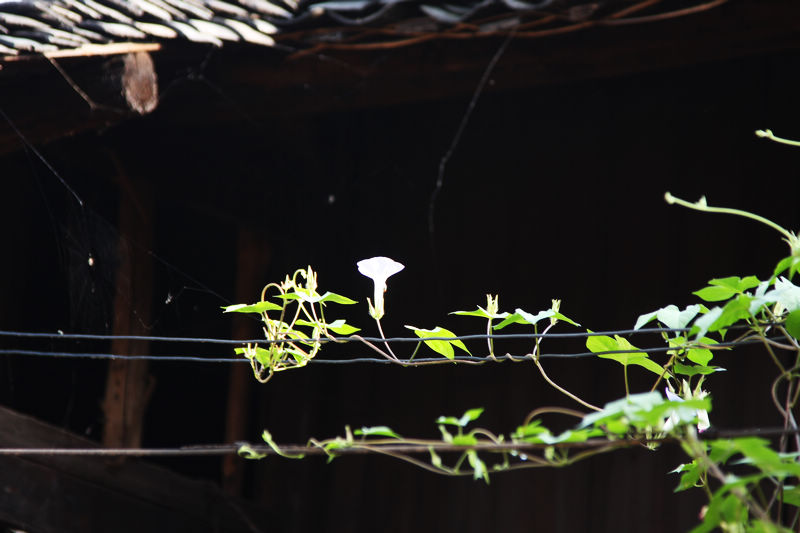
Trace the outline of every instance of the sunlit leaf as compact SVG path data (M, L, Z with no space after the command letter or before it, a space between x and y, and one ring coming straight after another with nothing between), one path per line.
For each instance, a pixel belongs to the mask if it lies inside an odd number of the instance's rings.
M696 319L691 329L691 333L696 335L698 339L705 336L709 329L722 314L723 311L721 307L714 307L700 317Z
M658 311L654 311L652 312L643 314L639 316L635 324L633 329L637 330L641 328L656 319Z
M375 426L373 427L363 427L359 429L354 430L354 434L360 436L380 436L401 439L402 437L390 428L386 426Z
M663 367L650 359L647 353L640 351L625 351L628 350L639 350L625 339L617 335L613 338L606 336L591 336L587 338L586 345L589 350L595 353L601 358L614 360L625 366L630 365L635 365L640 366L658 375L662 375L666 372ZM603 352L621 352L619 353L601 353Z
M727 300L737 293L735 291L725 287L713 286L708 286L692 293L707 302L714 302Z
M701 366L706 366L710 362L713 357L711 350L703 348L690 348L687 353L687 358L691 361Z
M472 446L477 444L477 438L472 434L462 434L453 436L452 445L468 446Z
M441 458L436 452L432 446L430 448L429 446L429 451L431 458L431 464L435 467L441 469L442 469L442 462Z
M785 486L783 492L783 503L784 503L798 507L800 507L800 487L796 486Z
M467 453L468 462L473 469L473 477L475 480L482 479L488 484L489 482L489 477L487 469L485 464L478 456L476 450L468 450Z
M713 279L709 281L709 285L722 287L730 289L737 293L740 293L759 285L760 281L756 276L748 276L744 278L741 278L737 276L729 276L731 277Z
M484 408L473 408L468 410L464 413L460 419L460 424L463 428L470 422L477 420L480 417L484 410Z
M460 418L449 416L440 416L436 421L437 424L444 424L453 425L464 428L471 422L478 419L483 412L485 408L474 408L467 410Z
M653 320L656 319L666 327L672 329L678 329L685 328L697 314L701 311L701 306L698 304L687 306L682 312L676 305L669 305L653 312L644 314L639 317L634 327L636 331Z
M788 256L780 261L777 265L772 276L776 277L783 273L788 269L789 270L788 277L790 280L800 269L800 257L796 256Z
M787 315L785 320L784 327L790 335L791 335L796 339L800 339L800 310L796 310L791 312Z
M681 478L678 486L673 490L676 492L684 491L694 487L697 485L703 471L698 465L696 461L695 461L681 465L669 473L682 473Z
M344 319L339 319L327 325L328 329L329 329L340 335L350 335L360 330L361 329L350 325L346 323Z
M457 347L471 355L469 351L461 340L456 339L448 340L424 340L439 337L457 337L452 331L439 327L429 330L406 325L405 327L415 332L416 335L422 339L426 345L436 352L442 355L448 359L453 360L455 356L453 346Z
M464 316L475 316L484 318L489 319L500 319L505 318L510 314L507 312L499 313L493 315L481 307L479 306L477 310L473 311L458 311L452 312L449 314Z
M499 324L495 325L493 329L498 330L502 329L508 325L517 323L533 325L546 318L552 317L555 313L553 310L548 310L542 311L534 315L518 308L514 313L510 314L503 320Z
M542 422L537 419L523 426L518 426L512 435L512 439L525 440L544 434L550 434L550 431L546 427L542 426Z
M344 304L348 305L357 303L356 301L341 295L336 294L331 292L327 292L316 300L321 303L334 302L332 303Z
M254 304L238 304L222 307L225 313L235 312L242 313L261 313L265 311L270 311L274 310L278 311L282 309L282 307L271 302L266 301L262 301Z
M706 375L725 370L724 368L712 366L689 365L685 365L681 363L675 363L672 367L673 373L683 375L690 377L697 375Z

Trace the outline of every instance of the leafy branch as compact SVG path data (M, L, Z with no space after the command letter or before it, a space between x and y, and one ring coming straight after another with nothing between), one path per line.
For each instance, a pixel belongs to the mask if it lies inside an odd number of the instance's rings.
M345 430L344 435L321 440L309 439L307 446L327 455L330 460L355 450L390 456L439 475L470 476L489 483L491 473L535 467L560 467L623 446L641 445L655 450L665 439L679 442L689 459L673 471L681 476L676 492L699 487L709 498L694 533L715 530L781 532L794 530L800 523L800 431L794 414L800 399L800 287L790 281L800 267L800 238L766 218L742 210L709 206L704 198L694 204L665 193L666 202L705 212L731 214L755 220L777 230L789 244L792 253L778 263L767 280L752 275L715 278L693 293L701 302L680 309L672 304L637 317L634 331L656 322L666 347L666 361L658 361L620 335L597 335L589 330L585 346L601 360L610 360L622 365L624 396L598 407L556 383L546 372L541 361L543 339L560 322L582 327L560 312L561 302L553 299L550 308L533 314L517 307L513 312L500 312L498 295L487 295L486 306L451 314L484 319L489 360L498 360L492 333L515 324L533 329L533 344L524 359L530 359L548 384L590 412L559 406L534 409L514 431L497 433L476 425L484 409L469 409L460 417L440 416L435 422L440 438L406 438L386 425ZM249 359L257 379L268 382L274 372L304 366L320 352L323 342L337 342L330 332L350 336L397 365L413 366L440 362L413 360L423 346L442 357L441 362L456 362L456 349L472 355L466 344L450 330L439 326L429 329L406 325L419 339L411 356L399 358L389 345L382 328L388 278L405 267L384 256L358 262L359 271L374 281L373 299L366 299L385 349L353 334L359 330L342 320L326 321L325 304L355 304L353 300L330 292L318 293L316 273L309 267L278 283L267 284L258 303L227 306L225 312L259 313L262 321L267 347L249 344L236 352ZM715 439L709 416L712 405L707 383L724 368L716 365L720 353L757 339L777 372L769 390L774 405L784 422L777 446L764 438L749 436ZM542 416L560 415L580 419L571 429L555 433L543 424ZM652 386L642 392L631 391L629 372L638 367L653 376ZM288 458L301 459L306 452L276 445L268 431L261 436L272 453ZM243 444L239 453L245 458L262 459L266 454ZM739 335L732 341L724 340L734 332Z

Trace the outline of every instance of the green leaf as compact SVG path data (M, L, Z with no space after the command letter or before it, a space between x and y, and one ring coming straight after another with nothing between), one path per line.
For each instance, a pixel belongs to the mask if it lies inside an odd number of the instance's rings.
M800 339L800 309L791 312L786 316L786 320L784 326L788 333L796 339Z
M450 425L461 426L460 419L456 417L448 416L439 416L436 421L437 424L443 424Z
M705 301L722 301L730 298L737 294L741 294L747 290L758 286L760 282L755 276L748 276L740 279L737 275L725 278L719 278L710 280L708 286L693 293Z
M790 280L800 269L800 257L796 256L788 256L780 261L777 265L775 269L773 274L773 278L778 276L788 269L789 270L788 277Z
M561 313L559 312L555 312L550 320L555 319L556 319L564 321L574 326L579 327L580 327L580 324L567 317Z
M687 306L682 312L676 305L669 305L653 312L640 315L633 329L637 330L653 320L656 319L668 328L673 329L678 329L685 328L697 314L701 311L701 306L698 304Z
M561 313L552 309L541 311L535 315L527 312L521 309L517 308L513 314L505 313L505 318L498 324L492 327L496 330L502 329L511 324L518 323L533 325L544 319L549 318L565 321L579 328L580 324L567 317Z
M745 294L740 294L736 298L729 300L723 308L716 307L708 311L707 313L696 320L692 328L691 333L696 334L696 338L704 337L706 332L713 332L723 330L741 320L752 317L750 310L750 305L754 298Z
M708 302L713 302L726 300L732 297L737 292L725 287L713 286L709 286L691 293Z
M635 324L633 329L637 330L641 328L656 319L658 311L654 311L652 312L643 314L639 316Z
M426 345L436 352L442 355L448 359L453 360L455 356L453 346L457 347L471 355L462 341L457 339L449 340L424 340L433 337L457 337L453 332L444 328L438 326L431 330L424 329L406 325L405 327L415 332L416 335L422 339Z
M452 442L453 445L468 446L472 446L477 444L477 439L474 435L470 433L471 434L459 434L454 436Z
M709 285L723 287L730 289L737 293L741 293L749 289L757 287L760 281L756 276L748 276L744 278L740 278L737 276L732 276L730 277L713 279L709 281Z
M466 427L469 423L478 419L483 412L485 408L475 408L467 410L460 418L449 416L440 416L436 421L437 424L443 424L454 425L462 428Z
M691 377L697 375L707 375L726 370L720 367L708 366L698 366L686 365L679 363L675 363L672 367L673 372L676 374L685 375Z
M602 436L604 432L591 428L586 429L574 430L567 430L556 436L552 436L549 432L538 435L538 442L549 445L568 442L586 442L590 437Z
M794 486L785 486L783 492L783 501L784 503L798 507L800 507L800 487Z
M721 307L714 307L695 320L690 333L695 334L697 339L704 337L714 322L721 316L723 311Z
M271 302L266 301L262 301L254 304L238 304L222 307L225 313L235 312L242 313L261 313L265 311L271 311L273 310L278 311L282 309L282 307Z
M473 311L458 311L452 312L449 314L464 316L474 316L481 317L487 319L499 319L506 318L510 313L505 312L492 315L487 311L479 306L477 310Z
M434 467L439 469L443 469L441 457L438 455L432 446L429 447L429 451L431 458L431 463Z
M468 410L464 413L460 419L460 424L463 428L470 422L477 420L480 417L484 410L484 408L473 408Z
M343 335L350 335L360 330L361 329L350 325L346 323L344 319L339 319L327 325L327 328L333 331L338 334Z
M654 391L649 393L632 394L627 397L606 404L602 411L591 413L585 416L578 428L584 428L594 425L595 427L604 426L612 433L621 434L627 431L628 426L632 425L640 430L655 427L662 423L664 419L675 414L683 423L691 423L695 421L697 411L701 410L710 411L711 405L709 398L675 401L665 400L659 392Z
M669 473L682 473L679 485L674 490L674 492L684 491L697 486L702 470L698 465L696 460L689 463L683 464Z
M707 366L713 357L711 350L703 348L692 348L688 350L687 357L689 360L701 366Z
M606 336L591 336L587 338L586 345L589 350L598 354L598 357L615 360L624 366L631 365L635 365L640 366L660 376L666 372L663 367L650 359L647 353L640 351L634 351L628 352L624 350L639 350L625 339L617 335L613 338ZM622 353L601 353L604 352L616 352L618 351Z
M321 303L333 302L334 303L349 305L358 303L356 301L341 295L336 294L331 292L326 292L325 294L315 300Z
M488 319L493 318L487 311L480 307L474 311L458 311L450 312L449 314L464 316L475 316L484 318Z
M618 417L629 415L636 411L646 410L647 411L651 410L657 405L665 403L665 400L658 391L636 394L632 394L624 398L607 403L601 411L588 414L583 418L581 424L577 427L582 428Z
M527 440L538 437L540 435L545 434L549 435L550 431L546 427L542 426L542 422L537 419L523 426L518 426L514 433L512 435L512 439L528 441Z
M498 324L493 327L493 329L498 330L502 329L508 325L517 323L534 325L543 319L553 316L555 312L551 310L540 311L536 316L517 308L513 314L510 314Z
M386 426L376 426L372 427L363 427L360 429L353 430L355 435L368 437L369 436L380 436L401 439L402 437L390 428Z
M487 469L485 464L478 456L476 450L470 450L466 452L467 454L467 458L471 467L473 468L473 477L475 480L482 479L488 484L489 482L489 477Z

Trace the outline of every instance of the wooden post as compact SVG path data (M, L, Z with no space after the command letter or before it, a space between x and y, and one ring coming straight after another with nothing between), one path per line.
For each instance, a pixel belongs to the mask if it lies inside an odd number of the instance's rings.
M154 202L150 184L142 180L135 181L126 177L120 168L119 177L121 188L119 212L119 239L118 252L119 264L116 278L113 335L144 335L149 333L147 327L150 322L153 292L153 264L148 252L152 247L154 222ZM141 447L143 418L153 387L153 379L148 373L147 361L112 360L109 365L105 397L103 406L105 417L103 444L108 447ZM131 355L148 354L149 342L114 339L111 347L112 353Z
M247 227L239 228L237 243L237 268L235 284L235 295L236 303L252 303L258 300L269 261L269 251L264 239ZM249 419L251 394L254 380L251 368L244 364L230 364L229 385L225 431L225 442L233 443L247 438L247 423ZM222 480L223 490L228 494L237 496L241 495L243 482L243 464L240 457L229 455L224 457L222 468ZM251 315L238 315L232 316L232 338L236 339L257 338L260 330L260 323L254 320Z

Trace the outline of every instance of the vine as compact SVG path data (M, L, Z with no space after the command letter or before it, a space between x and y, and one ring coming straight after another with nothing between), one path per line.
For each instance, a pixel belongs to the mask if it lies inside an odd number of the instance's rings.
M800 432L794 413L800 394L800 288L790 281L800 268L800 238L764 217L744 211L709 206L704 198L694 204L666 193L665 201L699 211L743 216L773 227L790 246L790 255L780 261L765 281L754 276L715 278L693 293L701 302L681 309L672 304L638 317L634 331L656 322L666 347L666 361L659 362L623 337L587 333L586 347L599 358L611 360L623 366L624 396L598 407L553 381L540 361L541 347L549 332L561 322L580 329L581 325L561 313L561 301L553 300L550 308L534 314L518 308L511 312L500 312L498 295L487 295L486 307L451 313L485 321L487 360L497 360L494 333L514 324L532 329L533 343L527 355L547 383L586 411L563 407L533 409L518 427L504 435L476 425L484 409L472 407L460 416L441 416L435 420L441 439L406 438L388 426L345 428L343 436L307 442L333 460L343 450L362 450L391 456L437 474L456 476L469 475L489 483L491 473L527 468L564 466L623 445L645 445L654 450L664 441L678 442L689 459L672 471L681 476L676 491L699 488L708 499L694 533L714 530L784 532L800 526ZM225 312L258 313L264 323L265 347L250 344L236 351L250 360L256 379L267 381L278 371L302 367L318 354L325 342L358 341L392 362L406 367L433 363L414 359L423 345L448 361L456 362L456 349L471 355L466 345L451 331L439 326L428 329L406 325L419 339L411 356L398 358L381 329L388 278L404 269L404 265L383 256L358 262L359 271L374 281L373 299L367 298L369 315L375 320L383 347L354 334L358 329L341 320L325 321L325 304L355 304L351 299L329 292L318 294L316 273L310 268L300 270L280 284L267 284L259 302L225 307ZM776 444L755 435L717 439L709 415L713 407L707 384L722 368L716 365L718 352L755 339L760 343L777 374L769 391L774 405L783 420L783 433ZM572 428L556 434L544 425L541 416L552 412L578 420ZM652 387L642 392L631 391L628 373L636 367L653 375ZM276 454L298 459L304 455L285 453L266 430L262 439ZM255 459L265 457L246 444L239 450L242 456ZM349 337L334 337L331 332Z

